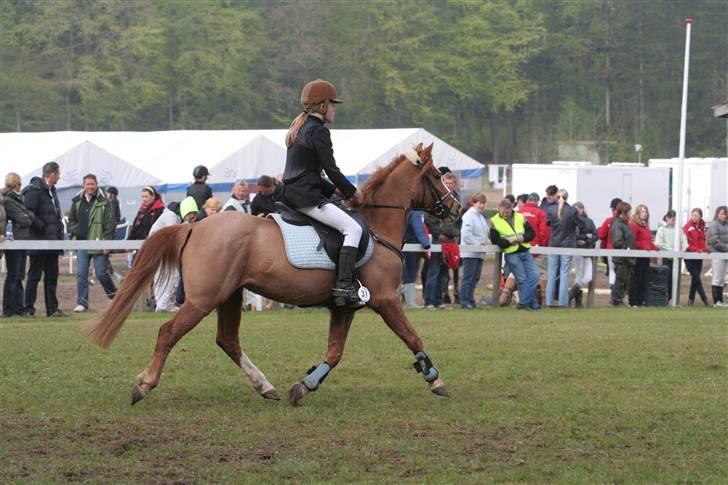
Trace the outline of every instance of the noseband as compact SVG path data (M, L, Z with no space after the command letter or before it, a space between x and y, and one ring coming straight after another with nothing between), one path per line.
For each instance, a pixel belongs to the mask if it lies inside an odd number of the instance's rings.
M421 210L432 214L437 217L444 219L451 215L451 212L449 207L442 203L449 198L454 198L453 192L448 189L447 193L440 197L437 192L432 182L429 178L425 178L424 180L435 203L433 208L413 208L411 209Z

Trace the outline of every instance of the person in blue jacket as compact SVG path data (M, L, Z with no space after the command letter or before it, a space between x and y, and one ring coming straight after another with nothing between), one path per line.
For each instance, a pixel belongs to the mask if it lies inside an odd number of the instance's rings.
M405 252L404 267L403 293L405 305L410 308L421 308L416 301L416 279L417 271L420 259L425 255L421 252ZM426 250L430 248L430 241L425 229L424 218L422 211L412 210L408 214L407 224L405 229L404 240L405 244L419 244Z

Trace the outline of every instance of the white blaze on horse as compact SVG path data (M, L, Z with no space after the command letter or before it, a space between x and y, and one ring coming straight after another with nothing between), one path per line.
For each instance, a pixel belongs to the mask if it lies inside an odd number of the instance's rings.
M111 304L86 328L87 334L93 342L105 348L109 347L140 296L146 289L159 268L164 275L180 267L185 286L186 300L177 313L160 328L155 349L150 363L138 376L132 391L132 404L139 401L158 385L167 356L176 343L213 310L217 309L218 325L216 343L245 373L258 393L268 399L280 399L276 389L241 350L239 336L243 287L276 301L294 305L322 305L330 307L330 320L328 344L324 360L289 390L289 402L295 406L308 393L317 389L325 377L341 361L347 337L356 309L330 305L335 272L329 270L299 269L290 264L285 255L284 242L278 226L273 220L254 217L234 212L227 212L191 225L178 225L162 229L146 240L136 257L135 263ZM369 307L380 315L389 327L415 355L415 366L423 375L432 392L441 396L448 396L446 387L425 351L424 344L402 309L398 292L402 271L401 243L406 225L406 211L413 208L430 212L446 220L454 220L460 213L460 204L442 182L432 159L432 145L425 148L420 144L373 174L363 187L364 203L359 209L370 227L374 242L374 252L366 263L358 269L358 278L370 291Z

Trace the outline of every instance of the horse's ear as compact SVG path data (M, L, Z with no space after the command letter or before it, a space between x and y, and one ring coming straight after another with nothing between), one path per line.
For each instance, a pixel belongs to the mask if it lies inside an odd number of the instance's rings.
M411 163L417 167L420 167L422 163L419 156L417 151L413 150L405 150L404 155Z
M434 143L433 141L426 149L425 147L425 152L428 156L432 156L431 155Z

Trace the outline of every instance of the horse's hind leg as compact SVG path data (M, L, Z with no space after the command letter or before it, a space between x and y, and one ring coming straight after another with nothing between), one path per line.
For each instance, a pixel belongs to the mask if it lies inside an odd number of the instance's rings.
M235 291L227 301L218 307L218 327L216 341L217 345L232 359L235 364L242 368L255 390L265 398L278 400L280 397L275 388L264 375L241 350L239 339L239 330L241 318L242 288Z
M296 406L304 396L310 392L317 390L319 386L331 370L338 365L342 357L346 341L351 324L354 317L354 312L337 308L329 310L331 313L329 331L328 346L325 361L309 370L308 375L300 382L293 385L289 392L289 404Z
M132 406L143 398L158 385L161 374L170 351L179 340L202 320L207 313L189 303L185 303L178 311L171 320L161 325L151 362L145 370L137 376L137 382L132 391Z
M415 355L415 368L422 373L432 392L439 396L445 397L449 395L447 389L438 372L424 351L424 344L414 328L407 318L402 308L399 296L393 292L388 295L371 302L370 306L381 315L387 325L407 346Z

